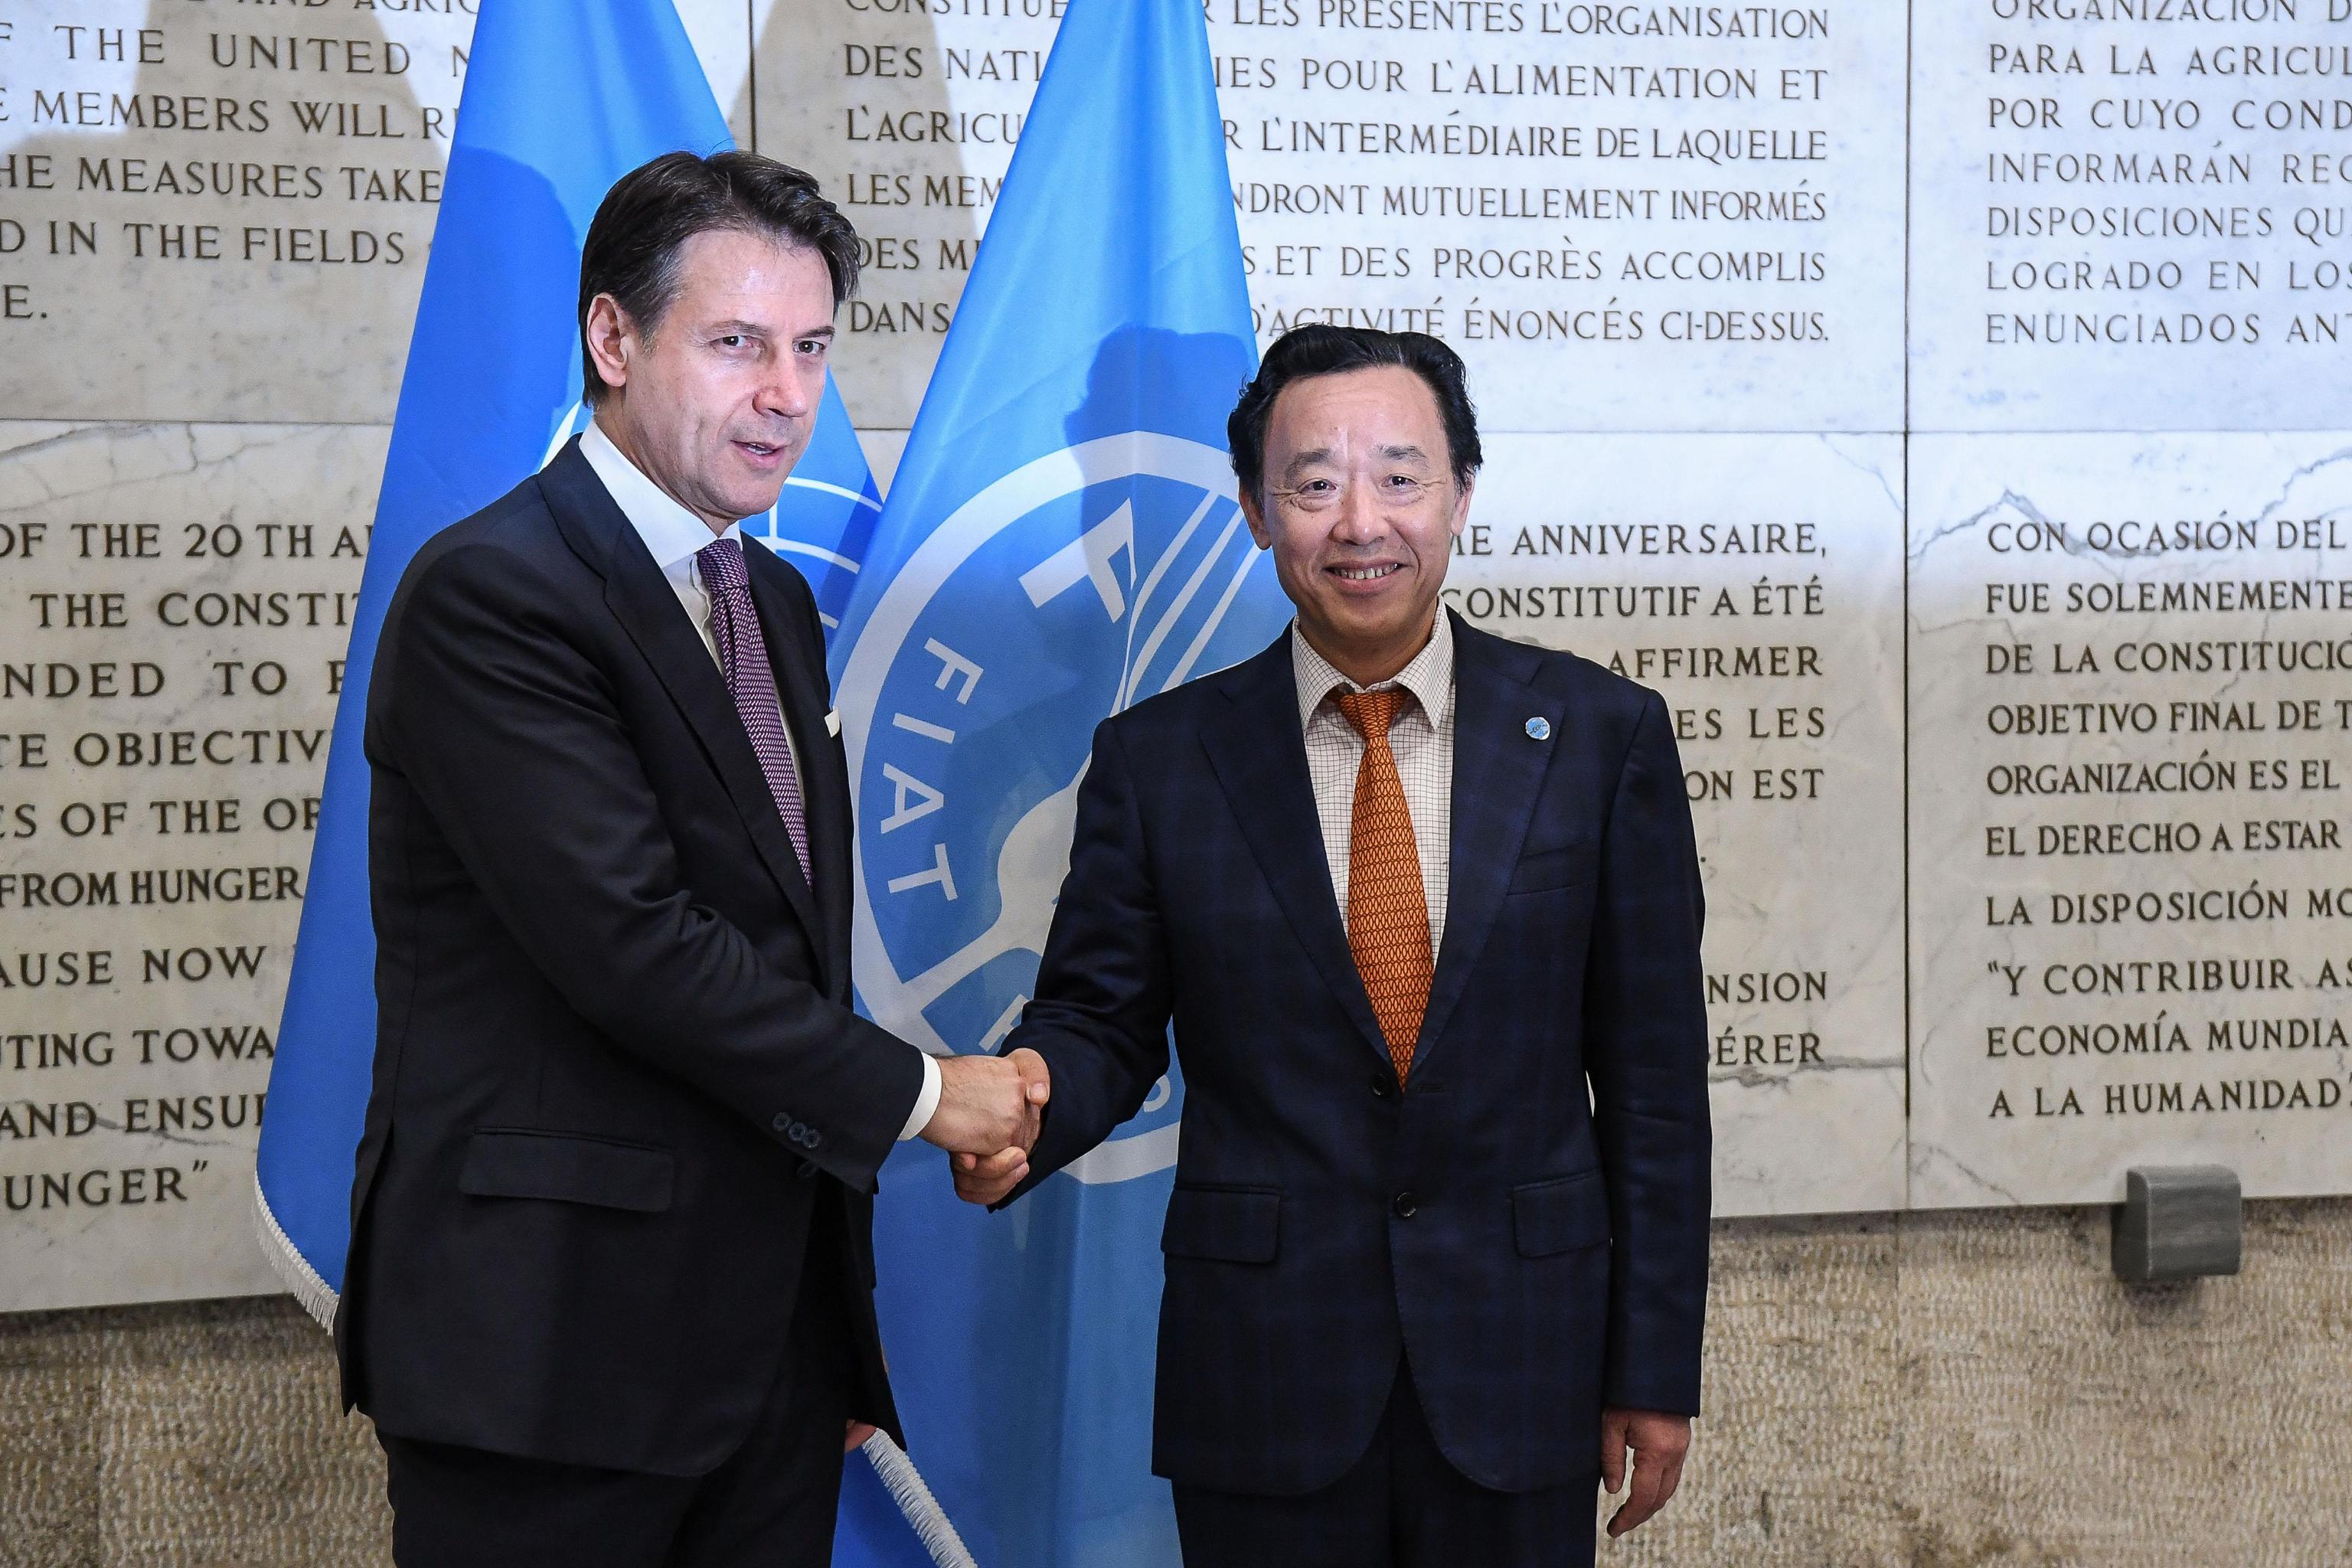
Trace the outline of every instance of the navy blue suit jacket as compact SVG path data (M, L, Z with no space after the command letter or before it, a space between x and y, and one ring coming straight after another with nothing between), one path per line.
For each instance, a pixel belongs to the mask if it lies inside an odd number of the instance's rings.
M872 1306L871 1192L923 1078L919 1057L849 1007L851 798L841 744L828 734L821 626L807 584L762 547L745 549L752 596L801 767L814 878L805 878L724 680L670 585L574 444L497 503L435 535L410 563L387 613L368 698L372 903L377 942L378 1043L352 1195L353 1228L337 1331L346 1393L389 1434L570 1464L672 1475L705 1474L742 1444L773 1388L803 1277L845 1281L856 1415L896 1429ZM814 1234L838 1253L812 1263Z
M1167 1067L1170 1023L1187 1082L1181 1152L1166 1223L1153 1468L1176 1482L1251 1494L1301 1494L1337 1480L1367 1449L1404 1355L1441 1449L1471 1479L1519 1491L1597 1477L1601 1405L1696 1414L1707 1253L1710 1160L1698 864L1669 718L1658 696L1581 659L1500 640L1457 622L1455 756L1448 917L1410 1082L1400 1091L1335 900L1304 752L1288 637L1245 663L1139 704L1100 726L1079 799L1075 844L1033 1000L1007 1046L1036 1048L1051 1066L1053 1098L1024 1190L1092 1147L1132 1114Z

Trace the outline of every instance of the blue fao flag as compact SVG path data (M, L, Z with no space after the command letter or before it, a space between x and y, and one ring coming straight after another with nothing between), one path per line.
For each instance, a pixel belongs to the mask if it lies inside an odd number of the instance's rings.
M368 776L361 739L372 662L385 606L411 557L430 534L496 500L585 425L575 308L581 246L596 207L619 175L668 151L716 152L731 145L729 131L670 0L608 0L580 6L482 0L349 648L305 902L258 1155L258 1222L264 1244L289 1287L321 1321L331 1321L342 1280L355 1154L370 1086L376 1018L367 874ZM802 565L837 615L878 507L872 479L837 395L829 388L815 436L775 511L746 527Z
M858 816L856 978L873 1017L932 1051L981 1052L1001 1044L1030 994L1069 849L1076 792L1097 721L1129 704L1256 652L1288 614L1235 502L1223 423L1256 360L1209 50L1198 0L1072 0L833 650ZM1168 1490L1149 1470L1152 1372L1161 1266L1157 1244L1177 1147L1182 1086L1171 1077L1115 1138L1001 1216L957 1202L943 1155L908 1144L890 1164L877 1215L881 1323L913 1457L979 1563L1135 1568L1179 1561ZM904 1527L881 1512L845 1516L838 1563L902 1562Z

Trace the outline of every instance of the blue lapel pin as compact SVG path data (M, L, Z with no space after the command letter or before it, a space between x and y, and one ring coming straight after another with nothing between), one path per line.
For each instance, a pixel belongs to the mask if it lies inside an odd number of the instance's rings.
M1528 718L1525 726L1525 731L1530 739L1539 742L1548 740L1550 733L1550 727L1548 720L1541 716Z

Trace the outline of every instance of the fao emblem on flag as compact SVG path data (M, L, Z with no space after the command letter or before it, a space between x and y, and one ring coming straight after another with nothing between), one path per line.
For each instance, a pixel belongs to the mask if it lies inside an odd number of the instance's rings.
M960 1053L996 1049L1028 1001L1066 865L1079 786L1100 719L1254 650L1219 635L1256 560L1223 449L1158 433L1129 432L1067 447L1004 476L959 508L923 542L884 592L848 657L837 690L856 809L855 962L859 991L877 1021L927 1049ZM1068 1171L1083 1182L1126 1181L1174 1163L1181 1089L1171 1078L1156 1086L1139 1115Z

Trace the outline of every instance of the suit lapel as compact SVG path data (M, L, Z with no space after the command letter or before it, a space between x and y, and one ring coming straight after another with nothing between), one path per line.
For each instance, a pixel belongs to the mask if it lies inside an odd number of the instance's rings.
M799 767L816 901L823 920L823 958L832 988L845 994L851 914L851 868L846 851L851 843L853 813L849 784L834 739L825 723L830 697L821 663L814 662L807 631L789 607L794 586L781 576L795 570L758 542L747 540L745 549L753 599Z
M607 605L640 650L702 746L763 862L813 937L824 931L820 915L745 729L716 665L667 579L577 447L576 438L540 476L555 517L578 554L604 570Z
M1455 618L1454 764L1445 935L1435 963L1432 990L1415 1054L1415 1070L1444 1037L1444 1027L1491 931L1529 826L1535 802L1556 748L1571 743L1564 703L1528 683L1539 660L1536 652L1472 629ZM1538 742L1528 734L1528 721L1537 716L1548 720L1550 738Z
M1211 727L1202 739L1252 853L1316 969L1385 1066L1389 1053L1350 952L1334 892L1300 730L1289 633L1263 653L1218 679L1232 705L1230 722Z

